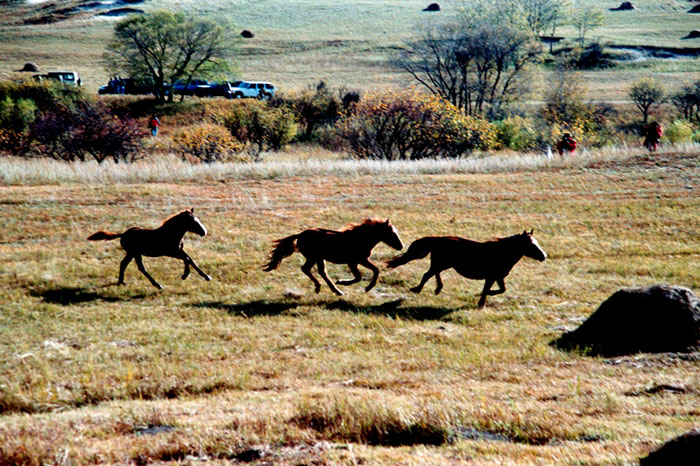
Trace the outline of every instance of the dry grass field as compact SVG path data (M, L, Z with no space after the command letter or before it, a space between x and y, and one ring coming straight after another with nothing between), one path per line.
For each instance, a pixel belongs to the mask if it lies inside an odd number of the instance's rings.
M420 11L431 2L422 0L326 0L271 0L259 1L237 0L229 2L218 0L148 0L132 6L148 11L163 9L224 18L232 23L231 33L237 36L243 28L253 31L256 37L242 42L238 58L240 79L273 81L283 93L301 89L322 80L332 87L365 90L388 86L403 86L411 83L409 77L391 66L389 62L396 50L415 37L418 26L445 21L461 7L463 0L444 0L439 14ZM40 18L44 7L58 2L33 0L26 9L0 11L0 77L10 77L27 62L34 62L44 70L73 69L80 73L85 87L92 93L107 82L110 73L104 69L103 50L118 17L95 16L98 10L83 9L71 19L45 24L24 24L22 20ZM604 10L605 24L589 33L587 38L611 45L634 47L661 47L698 52L700 39L682 39L686 34L697 27L697 15L687 13L693 4L685 0L638 0L635 11L609 11L621 2L608 0L591 0L584 3L597 5ZM626 101L629 84L649 74L659 79L670 91L697 78L698 58L672 53L662 59L637 50L622 68L587 73L584 80L591 100ZM571 46L578 33L570 26L564 26L556 33L566 38L565 46ZM538 86L547 88L550 73L543 69L538 77ZM65 4L78 4L78 0L69 0Z
M50 173L52 165L26 163L24 177L4 178L1 188L0 256L0 464L228 464L232 461L265 464L629 464L700 422L700 379L696 354L645 354L609 359L559 352L548 343L583 320L618 288L665 283L700 289L700 150L696 147L665 150L651 157L636 150L554 163L476 165L471 168L427 165L414 172L400 165L342 166L340 161L317 162L297 171L261 164L255 173L215 168L148 179L137 170L96 178L84 165ZM271 273L261 271L273 240L313 226L338 228L366 217L391 218L406 244L427 234L452 234L482 240L532 229L549 258L542 264L525 258L506 280L507 293L489 298L485 309L475 307L481 284L446 272L444 292L435 297L431 281L420 296L409 293L427 267L425 259L388 272L382 264L396 252L381 244L372 256L382 267L378 286L368 294L355 284L340 299L324 287L318 296L299 268L302 259L296 254ZM186 250L214 280L207 283L195 274L182 283L180 263L172 259L145 259L146 268L166 288L158 292L131 264L123 287L115 286L121 251L117 243L88 243L85 237L98 230L122 231L133 225L155 227L167 216L193 206L211 234L186 238ZM0 162L2 174L21 172L7 158ZM329 266L333 279L350 275L344 267ZM657 390L665 383L679 390Z

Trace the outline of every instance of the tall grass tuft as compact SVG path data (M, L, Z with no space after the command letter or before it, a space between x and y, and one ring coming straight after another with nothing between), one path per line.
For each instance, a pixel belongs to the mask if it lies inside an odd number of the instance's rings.
M291 421L300 427L313 429L329 439L375 445L392 446L413 445L417 444L438 445L446 443L451 436L452 424L450 417L443 411L430 406L416 411L412 411L370 399L349 399L337 396L324 404L304 402L298 407L298 413Z

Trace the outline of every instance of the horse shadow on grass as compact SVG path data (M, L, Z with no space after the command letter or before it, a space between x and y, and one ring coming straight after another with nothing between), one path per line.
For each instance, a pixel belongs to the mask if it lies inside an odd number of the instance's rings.
M375 305L361 305L341 299L336 300L318 301L259 300L244 303L238 303L232 304L220 302L193 303L191 306L205 308L216 308L221 309L232 315L240 315L245 317L262 316L276 316L303 306L318 306L330 310L335 310L359 314L382 315L390 317L421 321L426 320L440 320L446 316L463 308L450 308L434 306L402 306L404 299L398 299Z
M41 298L45 303L56 304L66 306L94 302L117 302L121 301L145 298L147 296L143 294L125 297L101 294L101 293L81 287L56 287L56 288L37 290L32 290L30 293L31 296Z

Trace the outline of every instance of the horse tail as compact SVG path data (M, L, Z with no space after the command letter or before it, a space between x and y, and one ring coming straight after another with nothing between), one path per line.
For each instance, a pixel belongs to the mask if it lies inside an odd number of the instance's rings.
M276 269L284 258L291 256L295 252L297 251L296 240L299 235L292 235L275 241L276 246L271 253L269 262L263 267L263 271L271 271Z
M408 263L408 262L426 257L432 250L432 242L430 237L424 237L413 242L405 253L387 261L388 268L392 269Z
M103 231L99 231L88 237L87 240L92 241L106 240L104 241L112 240L118 238L122 236L122 233L114 233Z

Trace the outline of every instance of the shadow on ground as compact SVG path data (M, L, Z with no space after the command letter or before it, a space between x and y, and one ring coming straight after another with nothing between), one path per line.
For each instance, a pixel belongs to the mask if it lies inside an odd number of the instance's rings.
M360 305L341 299L333 301L316 301L302 302L275 300L258 300L246 303L231 304L220 302L197 303L191 304L195 307L205 307L222 309L232 315L241 315L249 317L258 316L275 316L302 306L319 306L331 310L374 315L383 315L395 318L400 318L416 320L439 320L452 313L461 309L427 306L401 306L403 300L399 299L375 305Z
M71 287L61 287L45 290L34 290L29 293L33 296L41 298L46 302L52 304L57 304L66 306L71 305L98 301L107 302L117 302L125 300L140 299L145 297L145 295L140 295L125 297L119 297L101 294L97 292L83 288Z

